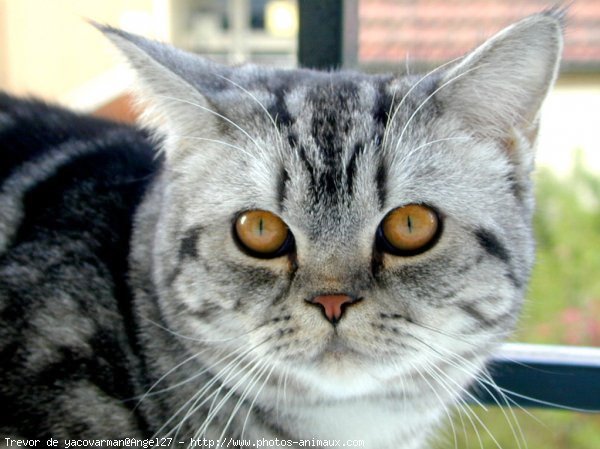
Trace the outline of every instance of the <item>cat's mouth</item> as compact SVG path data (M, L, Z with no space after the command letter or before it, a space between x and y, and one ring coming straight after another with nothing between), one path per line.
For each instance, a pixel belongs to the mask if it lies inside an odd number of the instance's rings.
M378 391L382 385L381 380L371 372L372 363L370 363L367 355L353 346L352 341L344 338L337 334L333 334L314 354L311 358L304 363L297 371L301 383L306 385L309 390L317 389L321 397L344 399L353 398Z
M319 353L318 358L323 361L333 359L339 360L343 359L346 360L359 358L361 355L357 350L353 348L338 335L337 334L333 334L327 343Z

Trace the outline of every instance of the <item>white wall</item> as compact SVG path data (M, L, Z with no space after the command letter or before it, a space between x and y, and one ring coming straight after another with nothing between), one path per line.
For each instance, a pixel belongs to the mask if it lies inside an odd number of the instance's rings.
M0 88L19 95L33 95L81 109L93 107L95 102L120 93L127 84L129 76L117 67L119 60L116 53L101 34L85 20L89 19L141 32L152 28L153 12L157 4L164 3L156 0L0 0Z
M583 77L568 76L561 79L546 101L543 107L537 158L537 164L541 167L548 167L561 176L567 175L571 170L573 165L575 152L581 149L584 163L587 168L600 175L600 75Z

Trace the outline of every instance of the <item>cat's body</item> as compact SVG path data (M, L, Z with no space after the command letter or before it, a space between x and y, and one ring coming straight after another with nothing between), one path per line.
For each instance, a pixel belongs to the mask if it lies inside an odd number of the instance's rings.
M0 216L1 410L0 432L4 436L80 438L168 437L189 443L190 438L268 440L269 447L287 447L287 440L363 441L366 448L421 448L451 404L456 403L501 338L514 326L533 259L531 171L538 109L556 74L561 42L558 14L537 15L504 32L459 63L417 78L263 69L251 66L226 68L113 29L104 29L137 69L150 123L159 129L164 158L156 159L143 132L1 97L0 138L2 169ZM435 226L422 242L400 249L387 225L411 207L431 218L424 226L417 215L409 215L406 227ZM260 211L260 239L265 224L286 233L275 251L265 251L244 233L245 214Z
M132 432L139 425L120 400L136 395L141 370L136 332L137 325L127 280L127 261L133 214L156 167L152 149L142 133L129 128L77 115L41 104L0 95L0 165L3 179L0 197L1 236L0 255L0 289L2 326L0 332L1 361L0 382L2 435L41 437L93 434L98 437Z

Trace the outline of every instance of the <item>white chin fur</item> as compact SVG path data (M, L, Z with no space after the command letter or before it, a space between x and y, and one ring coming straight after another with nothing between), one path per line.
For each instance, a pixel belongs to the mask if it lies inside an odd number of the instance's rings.
M329 353L320 357L318 363L312 362L294 367L295 378L302 386L319 394L319 396L334 399L349 399L384 393L393 390L398 390L400 383L390 382L405 373L386 365L375 364L371 362L358 360L358 357L345 357L341 355Z

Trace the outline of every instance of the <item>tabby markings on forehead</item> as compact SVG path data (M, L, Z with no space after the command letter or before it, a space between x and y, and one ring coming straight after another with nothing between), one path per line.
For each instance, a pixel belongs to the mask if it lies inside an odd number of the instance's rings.
M370 142L352 139L354 127L359 125L355 120L356 112L360 106L360 90L358 85L350 81L336 83L335 88L328 85L317 85L306 93L306 102L310 107L311 115L308 119L310 133L306 136L298 135L296 131L288 130L287 140L290 145L297 153L302 165L309 177L309 193L314 201L323 201L333 205L346 200L353 195L355 177L359 163L369 143L375 147L381 144L382 136L391 104L391 100L383 86L375 103L367 113L370 118L372 129L366 137ZM385 202L385 170L383 160L379 165L378 173L374 180L377 190L380 205ZM285 197L285 183L280 190L280 204ZM313 154L311 142L317 151ZM359 124L364 129L364 123ZM280 178L287 181L285 176Z
M307 101L312 107L313 111L311 123L311 135L320 151L324 161L327 166L333 165L337 160L343 156L343 149L342 145L354 125L352 114L357 108L359 104L358 93L358 86L350 82L345 82L336 86L335 91L322 86L312 89L307 95Z
M266 109L275 122L279 130L282 131L291 127L294 122L294 119L291 115L287 107L286 101L287 89L283 84L272 90L275 100Z
M383 153L378 165L375 180L376 185L378 202L380 210L384 209L386 203L387 195L387 170Z
M376 123L384 130L387 126L392 112L393 102L394 102L393 95L390 95L388 90L389 86L391 79L381 80L377 86L377 96L372 109L372 114Z
M365 145L361 142L358 142L354 144L352 153L350 158L346 167L346 178L347 188L348 194L352 195L353 191L354 177L356 172L357 162L358 157L364 153L365 149Z
M278 208L280 212L284 210L284 202L286 197L287 185L289 181L290 177L289 178L289 173L285 167L281 167L280 172L278 177L277 188L277 200Z

